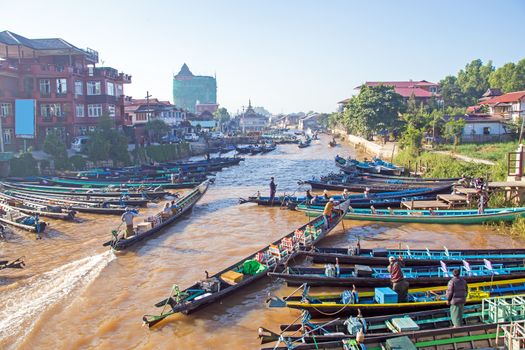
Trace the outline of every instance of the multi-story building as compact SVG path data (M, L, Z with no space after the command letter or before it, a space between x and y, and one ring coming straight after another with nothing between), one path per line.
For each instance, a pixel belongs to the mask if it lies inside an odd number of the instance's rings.
M251 104L251 101L249 101L249 105L247 109L241 115L239 119L239 127L243 133L254 132L258 132L263 130L267 128L269 123L269 118L261 114L255 112Z
M199 113L206 110L212 113L218 108L217 101L217 89L216 78L209 76L195 76L189 69L185 62L178 74L173 77L173 94L174 104L193 113ZM196 110L198 105L201 105L199 111Z
M131 76L109 67L97 67L98 59L98 52L91 49L81 49L59 38L41 39L30 39L8 31L2 31L0 35L0 111L3 142L7 149L16 150L26 141L37 146L43 143L47 134L53 133L62 138L67 146L73 137L85 135L91 130L95 129L99 119L104 114L110 115L120 127L125 124L124 103L124 84L131 83ZM34 100L34 113L23 110L17 111L18 100ZM21 123L34 124L32 135L18 135L15 131ZM30 138L24 140L20 137Z

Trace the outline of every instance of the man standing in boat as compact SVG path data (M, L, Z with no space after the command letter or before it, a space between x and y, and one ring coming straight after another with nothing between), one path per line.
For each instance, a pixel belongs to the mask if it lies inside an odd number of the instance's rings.
M275 197L276 192L276 188L277 186L274 181L274 177L271 177L270 188L270 202L273 202Z
M332 198L330 198L326 204L323 211L323 215L324 225L327 230L329 226L329 221L332 215L333 210L334 206L334 199Z
M133 223L134 217L138 216L135 212L131 210L127 207L125 211L121 217L121 219L126 225L126 229L124 237L126 239L134 234L133 227Z
M466 280L460 276L460 269L453 269L453 278L449 281L446 294L447 300L447 305L450 305L450 311L451 319L454 328L462 326L463 313L464 307L468 293L468 286Z
M397 293L398 297L398 302L403 303L407 301L408 292L409 286L409 282L405 280L404 275L402 269L405 265L403 260L401 256L396 260L394 256L389 256L389 265L387 269L390 274L390 278L392 285L392 289Z

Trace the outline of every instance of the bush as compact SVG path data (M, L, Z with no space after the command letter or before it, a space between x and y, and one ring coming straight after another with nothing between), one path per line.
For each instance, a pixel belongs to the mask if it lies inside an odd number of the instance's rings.
M34 176L38 175L37 162L33 157L31 153L23 153L17 158L12 158L10 161L10 169L11 167L10 176L18 176L23 177L30 176Z
M145 158L144 155L146 155L148 159L158 162L164 162L179 159L188 156L190 153L189 143L182 143L180 144L175 144L155 145L149 146L142 148L136 148L133 153L135 161L139 161Z
M75 155L69 158L69 162L73 170L85 170L86 166L86 162L87 162L85 158L79 155Z

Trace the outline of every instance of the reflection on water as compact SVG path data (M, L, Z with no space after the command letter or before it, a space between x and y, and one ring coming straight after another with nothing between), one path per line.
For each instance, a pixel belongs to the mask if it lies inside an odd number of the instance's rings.
M337 170L332 159L337 153L346 155L353 154L352 148L329 148L327 136L307 149L298 149L296 145L282 145L274 152L264 155L248 156L241 164L218 173L216 181L190 216L150 240L114 257L101 244L109 238L111 229L119 225L119 216L79 215L84 222L74 223L51 220L54 233L36 241L31 234L18 231L8 242L0 242L0 257L26 256L27 269L19 271L2 271L1 281L10 283L0 288L0 337L0 348L43 349L244 349L258 348L256 329L260 326L275 328L277 324L294 321L299 312L283 309L268 309L264 302L269 293L283 294L292 290L275 281L263 280L191 316L178 315L150 330L141 326L142 314L159 312L152 305L165 297L175 282L183 288L204 277L204 270L214 273L250 254L306 222L307 218L302 214L278 208L257 207L251 204L238 205L238 198L253 195L258 191L267 196L270 177L275 176L279 194L303 193L307 187L297 185L297 181ZM320 243L327 245L347 246L359 238L363 247L379 246L392 247L400 246L439 248L444 245L457 248L517 247L522 243L496 234L481 226L451 226L356 222L346 221ZM159 210L161 203L142 211L144 217Z

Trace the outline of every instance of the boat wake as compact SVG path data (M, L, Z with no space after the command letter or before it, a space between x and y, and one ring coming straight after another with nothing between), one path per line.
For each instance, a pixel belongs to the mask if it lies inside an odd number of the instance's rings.
M27 336L38 320L40 315L51 306L69 295L73 290L86 287L95 279L107 264L115 258L113 252L109 251L104 253L74 261L37 276L31 277L24 286L7 291L0 295L0 305L6 305L0 309L0 334L11 336L17 336L18 342ZM23 329L24 335L18 334ZM15 349L18 344L13 344Z

